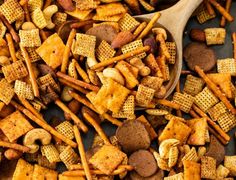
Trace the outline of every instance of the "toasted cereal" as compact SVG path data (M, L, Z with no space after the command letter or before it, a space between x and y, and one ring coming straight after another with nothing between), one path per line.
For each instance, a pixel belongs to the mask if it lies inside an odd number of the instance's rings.
M222 129L223 131L227 132L229 131L236 126L236 119L235 115L234 115L231 113L227 111L228 112L226 112L222 114L218 117L217 121Z
M2 67L2 71L7 81L10 83L18 79L20 79L27 76L28 74L28 72L23 62L24 61L17 61L15 62L11 63L13 64L7 65Z
M224 44L226 35L226 30L223 28L208 28L204 29L204 30L206 38L206 41L207 45L223 44Z
M41 40L39 34L39 29L33 29L31 30L20 30L19 33L20 38L20 42L23 47L37 47L41 45Z
M23 135L27 133L29 131L33 129L32 125L29 122L19 111L16 111L9 115L5 118L0 121L0 128L5 135L6 135L10 142L13 142Z
M132 11L136 13L134 14L141 14L140 6L139 5L139 1L137 0L125 0L125 2Z
M42 155L46 157L50 163L59 162L61 161L59 155L59 153L56 148L53 144L48 144L50 145L45 145L41 146L41 149Z
M55 144L55 146L59 153L63 152L67 147L67 145L65 144Z
M151 73L153 76L157 76L158 77L163 78L163 75L160 69L159 65L158 65L154 55L153 54L149 54L144 60L144 63L151 69Z
M55 33L46 39L40 47L36 49L36 51L39 55L46 63L48 65L52 68L54 69L61 65L64 51L65 47L65 46L62 40L57 33Z
M68 70L68 75L74 78L74 79L78 79L78 74L76 68L76 61L74 59L69 63Z
M50 163L46 157L41 155L40 153L38 156L38 161L37 161L40 166L51 169L56 169L56 162L52 163Z
M114 2L116 3L112 3L101 5L96 8L96 12L98 16L102 17L106 17L113 16L118 14L122 14L126 12L125 8L123 6L120 2Z
M74 0L76 3L76 7L80 10L85 10L96 9L98 4L97 3L96 1L92 0Z
M98 57L99 61L103 61L108 59L114 56L116 52L111 46L112 45L108 44L105 40L102 40L102 41L97 48L96 51L97 59Z
M140 3L146 11L151 12L155 10L155 8L149 4L144 0L139 0Z
M0 84L0 100L6 104L9 104L14 95L14 91L13 86L9 83L8 83L6 79L2 78L4 79L1 79Z
M32 12L36 9L38 9L36 8L42 9L43 5L43 0L29 0L28 3L28 7L30 12Z
M172 147L171 147L168 154L168 159L169 157L168 161L168 165L170 168L176 165L176 164L178 160L179 152L178 147L174 146Z
M220 115L228 111L227 110L227 109L223 102L220 102L218 103L212 107L206 112L210 115L211 119L216 121L219 117Z
M168 58L168 63L173 64L175 64L176 58L176 53L177 55L176 50L176 46L175 42L166 42L166 45L168 49L170 56L169 60Z
M184 180L184 174L182 172L171 176L165 177L164 176L164 180Z
M155 90L142 85L139 85L138 88L137 92L136 97L135 97L138 104L146 106L144 105L146 105L150 104L153 99L155 91Z
M219 102L218 98L207 88L209 87L205 87L201 92L196 95L194 99L195 99L194 102L202 111L206 112L213 106Z
M236 156L225 156L224 161L224 165L230 172L230 176L236 176Z
M200 164L193 161L190 161L186 160L183 162L184 168L184 180L199 180L201 179L201 175L200 170L201 170L201 166Z
M26 49L28 53L29 57L31 61L31 62L35 62L41 60L41 58L36 52L37 47L27 47ZM21 57L19 58L23 58L22 54L21 53L20 51L19 54ZM24 59L19 59L22 60Z
M213 158L208 156L205 156L201 157L201 178L214 179L216 178L216 160Z
M222 179L228 176L230 172L229 169L228 169L222 165L221 164L217 167L216 172L216 178L218 179Z
M32 175L32 179L39 180L37 179L53 180L57 180L57 177L58 173L56 171L40 166L36 164L34 166L34 170Z
M126 155L125 153L124 153L114 146L110 145L103 145L89 160L89 162L96 168L100 170L107 175L111 174L118 165L122 162Z
M194 101L194 97L193 97L190 95L186 93L183 94L178 92L175 92L173 98L173 102L174 102L180 105L180 109L185 112L188 113L190 110L192 106Z
M41 9L37 7L31 14L32 22L40 29L42 29L46 27L47 25L47 23L43 13Z
M55 128L57 131L65 136L70 139L73 139L74 137L73 129L73 125L68 121L65 121L61 123L57 126Z
M59 26L65 22L66 22L67 18L67 14L65 13L60 12L56 12L54 16L53 17L53 23L57 26Z
M38 80L39 85L50 85L55 91L60 92L60 87L56 82L50 73L48 74L47 74L39 78L38 78L37 82Z
M221 59L217 60L217 71L220 73L229 73L233 76L236 76L236 61L232 58L228 58L224 59Z
M89 35L78 33L76 35L76 39L75 46L73 52L75 54L81 55L85 57L89 57L93 58L95 56L95 52L96 38L95 36Z
M195 147L192 147L190 151L186 154L184 156L182 159L182 162L186 161L184 160L191 161L197 162L199 160Z
M211 19L215 18L215 15L210 15L207 10L205 5L203 4L202 3L199 7L197 15L197 19L200 24L202 24Z
M54 89L48 84L44 84L46 85L42 85L40 88L42 94L41 95L42 102L47 105L48 104L55 101L55 100L59 98L58 94L54 91Z
M141 38L140 40L136 40L130 43L123 46L122 46L121 50L123 54L130 52L140 47L143 47L143 44ZM134 56L140 58L141 58L141 59L145 57L146 55L145 51L144 53L142 53L138 55Z
M31 180L32 178L33 171L34 169L33 165L32 165L24 160L23 159L19 159L17 162L15 170L13 176L12 175L12 180L23 180L21 179L27 180Z
M84 20L88 17L89 17L92 11L92 9L90 10L80 10L77 8L76 7L74 11L64 11L71 16L76 18L80 20Z
M190 75L187 75L186 80L185 82L183 91L193 96L197 95L198 93L202 91L204 85L204 81L200 78Z
M127 13L119 20L118 24L119 22L119 27L121 31L128 31L132 30L140 24L141 23L137 21L137 20Z
M4 2L0 7L0 13L7 19L10 24L17 20L18 19L22 18L24 15L24 11L20 5L16 0L8 0Z
M7 29L5 25L4 25L2 21L0 21L0 38L3 38L5 35Z
M71 146L67 146L60 154L60 158L64 164L65 164L68 169L71 164L75 164L78 163L79 159L79 156L75 152Z
M209 143L210 141L210 136L208 128L205 133L205 142Z
M175 119L184 123L186 123L186 120L184 118L173 115L169 113L170 114L168 114L164 116L166 120L171 121L169 120Z
M145 112L150 115L159 116L161 116L169 114L170 113L166 110L160 109L146 109Z
M32 100L34 99L34 96L31 85L26 83L26 82L21 81L17 80L16 79L14 87L14 91L18 96L18 97L27 99Z

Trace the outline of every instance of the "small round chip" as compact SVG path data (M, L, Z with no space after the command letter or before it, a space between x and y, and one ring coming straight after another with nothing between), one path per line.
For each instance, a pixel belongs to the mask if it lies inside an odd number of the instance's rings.
M118 141L124 151L128 153L131 153L140 149L145 149L149 148L151 141L148 132L145 127L141 122L137 121L130 120L123 123L122 126L118 127L116 134Z
M208 71L215 67L216 61L216 56L214 50L203 43L200 43L195 42L188 44L184 49L183 55L185 60L187 63L188 68L194 71L194 67L197 65L205 71Z
M141 176L144 177L148 177L153 175L157 170L157 164L153 155L153 154L146 150L138 150L130 155L128 162L131 166L133 166L135 171Z

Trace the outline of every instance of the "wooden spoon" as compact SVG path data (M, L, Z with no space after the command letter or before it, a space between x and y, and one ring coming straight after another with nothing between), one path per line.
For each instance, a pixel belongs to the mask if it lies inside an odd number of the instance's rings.
M170 66L170 80L166 86L167 92L165 97L167 97L173 92L174 88L175 88L180 76L182 67L182 52L183 48L182 46L183 36L183 32L187 22L190 17L194 11L200 4L203 0L181 0L173 6L167 9L160 11L161 15L161 16L156 24L156 27L162 27L166 29L169 34L170 38L171 41L175 41L177 49L177 53L176 62L171 68ZM139 15L134 17L141 21L150 21L154 14L155 13L151 13L149 14Z

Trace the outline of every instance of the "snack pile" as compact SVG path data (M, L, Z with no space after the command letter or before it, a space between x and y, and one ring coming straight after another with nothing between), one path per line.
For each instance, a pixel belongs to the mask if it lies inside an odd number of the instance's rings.
M190 36L194 42L184 48L184 58L190 70L182 71L182 75L186 76L183 91L181 91L179 82L174 93L166 99L166 93L171 84L177 53L175 43L166 30L155 25L161 15L158 11L149 22L143 22L136 19L131 15L154 11L158 1L132 0L119 1L113 0L44 0L6 0L0 6L0 152L0 180L2 166L7 167L12 162L16 163L12 175L12 180L35 180L44 179L51 180L96 179L100 180L121 179L139 180L143 179L188 180L209 179L233 179L236 175L236 156L225 155L225 146L230 142L230 137L227 133L236 126L235 110L236 95L232 77L236 75L236 54L233 58L217 59L214 50L208 45L221 45L225 43L226 30L222 28L191 29ZM202 23L216 16L213 7L224 15L224 23L234 21L229 12L231 0L227 0L225 9L214 0L206 0L196 11L197 20ZM64 112L64 117L55 117L46 122L45 117L45 109L52 108L52 104ZM89 150L85 149L82 135L87 135L91 128L96 132ZM101 125L105 121L117 127L115 135L108 137ZM233 39L236 53L236 35L234 32ZM216 66L217 71L210 71Z

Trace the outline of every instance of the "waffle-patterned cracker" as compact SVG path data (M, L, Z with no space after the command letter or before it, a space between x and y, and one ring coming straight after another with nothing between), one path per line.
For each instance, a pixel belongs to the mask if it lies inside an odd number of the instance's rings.
M32 12L36 9L38 9L36 8L42 9L43 5L43 0L29 0L28 3L28 7L30 12Z
M141 23L137 21L137 20L127 13L119 20L118 24L119 22L119 27L121 31L128 31L132 30L140 24Z
M236 118L233 114L229 112L226 112L222 114L218 117L217 121L222 129L223 131L227 132L229 131L236 126Z
M141 39L139 40L137 40L123 46L122 46L121 50L123 54L130 52L140 47L143 47L143 44ZM144 52L135 56L136 57L141 58L141 59L145 57L146 55L146 53Z
M39 159L37 161L40 166L51 169L56 169L56 162L52 163L50 163L46 157L41 155L42 154L39 154L37 159Z
M74 137L73 129L73 125L68 121L65 121L61 123L57 126L55 128L57 131L65 136L70 139L73 139Z
M223 28L208 28L204 29L204 30L206 38L206 41L207 45L211 45L224 44L226 36L226 30Z
M46 27L47 25L47 23L43 13L41 9L37 7L31 14L31 17L34 24L40 29L42 29Z
M99 1L89 0L74 0L76 3L76 7L80 10L85 10L96 9L98 5L97 1L98 2Z
M71 146L67 146L64 150L64 151L60 153L60 158L64 164L65 164L68 169L71 164L75 164L78 163L79 159L79 156L75 152Z
M37 47L41 45L41 40L39 34L39 29L33 29L31 30L20 30L19 33L20 38L20 42L23 47Z
M27 47L26 49L29 55L29 57L31 61L31 62L35 62L41 59L41 58L37 53L36 51L37 47Z
M197 162L199 160L195 147L192 147L190 151L186 154L184 156L182 159L182 162L186 161L185 160Z
M15 83L14 87L14 91L19 97L31 100L35 99L34 98L34 96L31 85L26 83L27 82L19 81L21 80L16 80Z
M116 52L104 39L99 45L97 49L96 50L96 54L99 60L102 61L106 60L114 56Z
M174 102L180 105L180 109L185 112L187 113L189 112L191 108L193 103L194 103L194 97L193 97L190 95L186 93L183 94L178 92L175 92L173 98L173 102Z
M0 100L6 104L9 104L14 95L14 91L13 86L9 83L8 83L6 79L1 79L0 84Z
M28 72L23 62L24 61L16 61L9 65L2 67L2 70L5 77L8 82L10 83L18 79L20 79L27 76L28 74Z
M215 18L215 15L210 15L207 10L204 4L201 4L198 9L197 18L197 19L200 24L202 24L211 19Z
M216 159L213 158L208 156L204 156L202 157L201 158L201 178L211 179L215 179L216 177Z
M235 176L236 176L236 156L225 156L224 161L224 166L228 169L230 170L230 175Z
M232 58L227 58L225 59L221 59L217 60L217 71L220 73L229 73L233 76L236 76L236 60L235 60Z
M138 88L136 96L136 100L138 104L143 105L145 105L143 106L150 104L153 99L155 92L155 90L151 88L147 87L143 85L139 85Z
M61 161L59 155L59 153L56 148L53 144L48 144L50 145L45 145L41 146L41 149L42 155L46 157L50 163L59 162Z
M147 76L143 78L142 77L141 84L143 85L153 89L157 91L159 90L162 85L163 81L163 79L158 77L152 76Z
M166 45L168 49L170 56L169 60L168 58L168 63L173 64L175 64L176 58L176 46L175 42L166 42Z
M55 15L53 17L53 23L57 26L59 26L64 23L67 19L67 14L66 13L59 12L55 13Z
M60 92L60 88L59 86L54 79L51 74L47 74L43 76L39 78L38 77L38 81L39 85L50 85L55 91Z
M24 18L24 11L20 5L17 0L8 0L4 2L0 7L0 13L5 16L6 20L7 19L10 24L12 23L18 19L22 18L23 16Z
M187 77L184 85L184 89L183 91L193 96L197 95L198 93L202 91L204 85L204 81L200 78L190 75L187 75Z
M207 112L210 116L212 119L212 120L216 120L215 121L219 118L220 115L228 111L227 110L227 109L223 102L220 102L218 103L207 111Z

